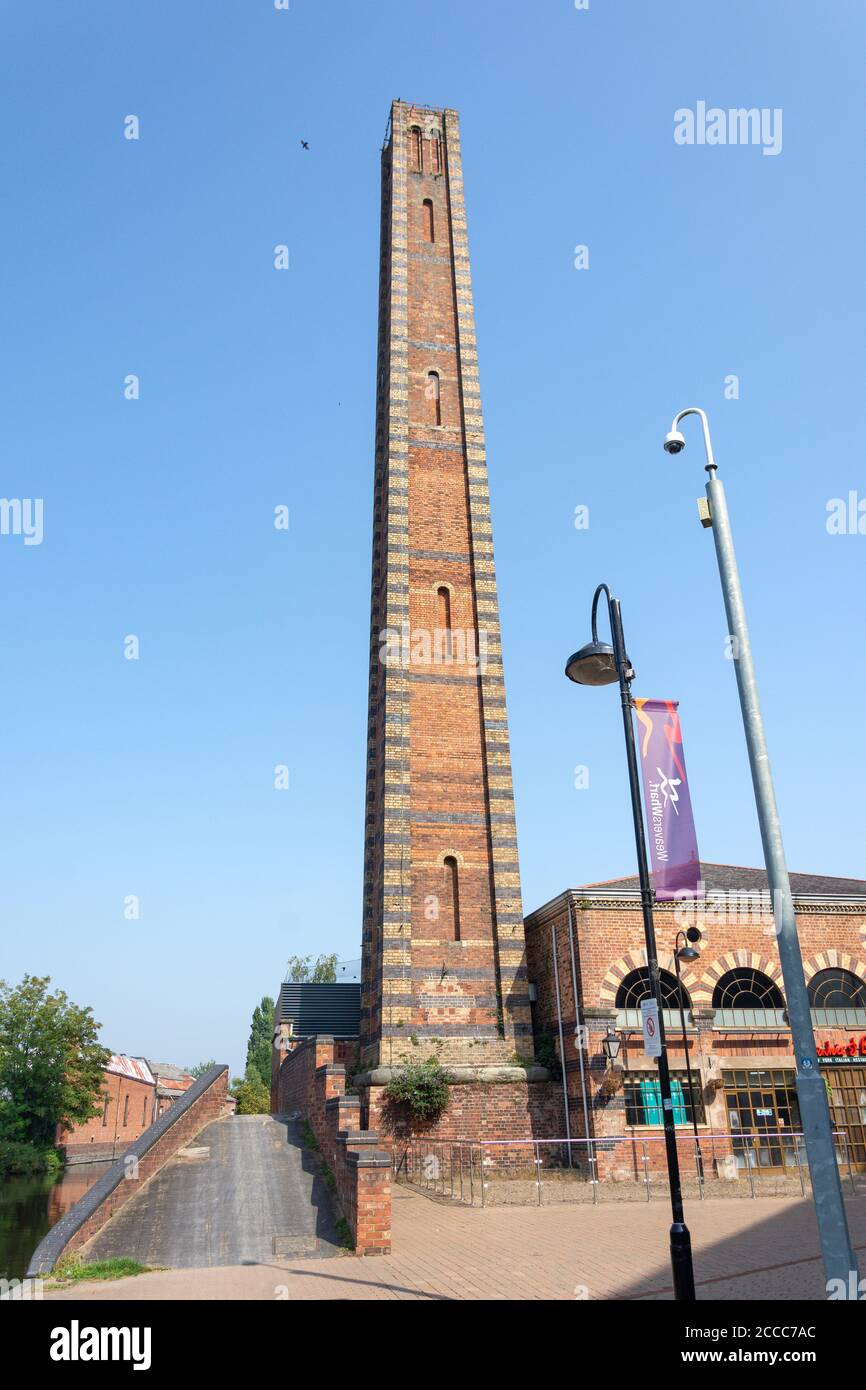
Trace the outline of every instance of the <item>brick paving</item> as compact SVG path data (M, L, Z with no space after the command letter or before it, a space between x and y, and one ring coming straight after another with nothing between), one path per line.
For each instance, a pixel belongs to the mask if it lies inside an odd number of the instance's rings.
M667 1299L671 1297L667 1248L668 1210L664 1202L584 1207L472 1209L453 1206L400 1187L394 1190L394 1255L379 1257L275 1260L255 1265L160 1271L126 1280L45 1291L48 1299L291 1299L482 1300ZM691 1205L686 1214L692 1234L699 1300L755 1300L822 1299L824 1291L813 1208L808 1201L760 1198L752 1201L709 1200ZM861 1271L866 1267L866 1196L846 1201L853 1239L860 1253Z

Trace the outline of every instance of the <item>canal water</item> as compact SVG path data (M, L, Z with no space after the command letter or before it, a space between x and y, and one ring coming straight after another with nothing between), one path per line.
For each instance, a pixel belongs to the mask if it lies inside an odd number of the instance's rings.
M111 1166L110 1162L71 1165L59 1176L46 1175L13 1177L0 1180L0 1279L22 1278L31 1255L44 1235L95 1182Z

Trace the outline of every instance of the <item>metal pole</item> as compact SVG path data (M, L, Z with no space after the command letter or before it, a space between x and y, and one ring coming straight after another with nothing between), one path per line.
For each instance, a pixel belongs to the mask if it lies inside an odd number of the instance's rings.
M661 1054L657 1059L671 1204L670 1250L675 1300L695 1301L696 1297L690 1235L684 1215L663 1015L663 1004L652 909L653 895L648 865L635 742L630 685L633 674L626 652L619 600L611 598L606 586L600 586L607 596L610 613L614 653L619 680L635 840L638 864L647 959L652 993L657 1005ZM598 597L598 589L594 601L594 610Z
M580 1044L578 1048L582 1105L584 1122L584 1137L588 1141L590 1181L597 1181L597 1169L595 1165L595 1157L590 1139L589 1118L584 1060L584 1049L583 1044L585 1036L578 1001L576 966L574 946L574 929L571 898L569 894L567 902L569 945L575 1017L576 1041Z
M776 933L796 1065L796 1083L826 1277L847 1291L858 1284L857 1260L849 1236L826 1093L818 1064L793 903L760 706L741 589L723 484L717 476L711 452L706 490L729 632L734 640L734 664L769 885L773 903Z
M562 1075L562 1082L564 1113L569 1167L572 1166L570 1119L569 1114L569 1101L567 1083L566 1057L564 1039L557 953L556 928L555 922L551 922L551 947L553 959L558 1026Z
M678 1001L682 1032L693 1127L699 1188L702 1196L702 1187L704 1175L702 1154L700 1145L693 1083L684 1007L679 954L677 948L680 935L686 935L679 931L675 939L674 959L678 990Z

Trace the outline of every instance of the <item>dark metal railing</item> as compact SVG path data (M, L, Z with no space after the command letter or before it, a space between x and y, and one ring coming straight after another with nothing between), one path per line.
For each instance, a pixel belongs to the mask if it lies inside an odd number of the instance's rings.
M413 1140L393 1159L393 1180L420 1189L431 1195L472 1206L549 1204L623 1199L652 1201L654 1195L667 1195L663 1136L620 1135L586 1140L573 1139L480 1141ZM806 1194L809 1172L803 1133L784 1130L731 1133L707 1131L698 1136L676 1135L684 1187L702 1200L707 1196L739 1195L742 1180L748 1184L750 1198L768 1195L768 1178L783 1181L782 1195ZM857 1176L866 1166L866 1151L853 1153L847 1134L841 1130L834 1135L839 1174L847 1178L851 1193L858 1192Z

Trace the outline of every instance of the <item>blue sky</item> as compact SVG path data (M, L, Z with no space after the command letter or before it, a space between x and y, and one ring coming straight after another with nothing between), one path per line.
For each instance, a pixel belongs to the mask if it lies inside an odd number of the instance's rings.
M660 449L674 411L692 403L707 408L733 519L791 868L866 877L862 843L863 536L826 533L828 499L866 494L859 413L863 367L862 4L848 0L820 9L790 0L642 3L456 3L373 2L239 0L59 3L3 5L4 130L2 496L45 499L43 544L1 536L3 746L0 818L4 978L42 972L96 1012L111 1047L187 1064L212 1055L241 1068L252 1007L296 952L359 955L378 253L378 154L392 97L460 110L525 905L530 910L568 885L634 871L617 695L570 686L561 667L587 633L592 589L605 579L621 598L638 694L679 699L699 842L705 859L756 865L760 847L710 534L699 527L694 503L705 482L697 432L675 462ZM782 108L783 149L675 144L674 111L707 106ZM290 246L290 271L272 268L277 243ZM272 528L277 504L291 508L288 534ZM274 765L290 767L289 790L274 790ZM123 398L127 374L140 375L140 400ZM140 140L122 138L128 114L140 117ZM589 270L574 269L574 246L589 247ZM127 635L140 638L140 660L123 658ZM575 506L589 506L589 530L574 529ZM590 769L588 790L572 786L577 763ZM140 898L140 920L124 919L127 896ZM729 375L739 376L739 400L724 398Z

